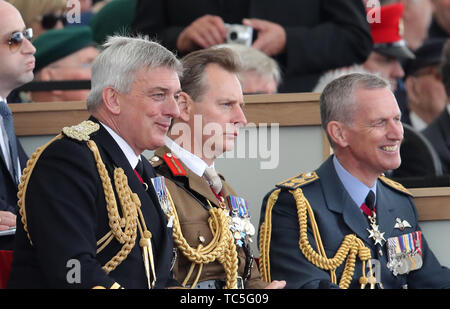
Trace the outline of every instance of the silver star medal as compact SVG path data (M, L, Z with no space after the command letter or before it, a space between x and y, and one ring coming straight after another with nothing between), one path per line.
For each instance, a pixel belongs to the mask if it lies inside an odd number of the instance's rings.
M385 232L380 232L379 230L379 226L373 223L372 222L371 227L373 229L367 229L369 233L369 234L368 238L372 238L375 242L375 245L379 243L381 247L383 245L383 241L386 241L384 237Z
M401 218L396 218L396 222L394 226L394 228L396 228L402 231L406 228L411 226L408 221L404 220L399 219Z

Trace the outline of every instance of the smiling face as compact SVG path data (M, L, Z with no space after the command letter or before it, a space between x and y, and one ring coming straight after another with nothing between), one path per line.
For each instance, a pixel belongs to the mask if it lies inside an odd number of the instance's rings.
M140 154L145 150L153 150L165 144L165 138L172 119L179 116L179 112L177 100L180 90L180 84L177 72L171 69L164 67L157 67L150 69L142 69L138 71L128 93L118 93L117 100L120 110L117 119L116 132L132 147L136 154Z
M341 138L337 141L336 154L341 164L353 175L368 186L372 186L378 177L383 173L389 170L399 167L401 162L400 153L400 145L403 138L403 127L400 120L401 114L394 96L392 92L387 88L369 89L355 89L354 96L357 107L355 111L352 124L349 125L340 123L341 134Z

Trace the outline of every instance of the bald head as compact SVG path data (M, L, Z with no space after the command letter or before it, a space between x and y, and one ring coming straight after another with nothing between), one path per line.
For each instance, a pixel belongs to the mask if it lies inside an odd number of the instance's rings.
M4 0L0 0L0 41L8 43L0 45L0 96L4 98L14 89L32 80L33 78L33 71L35 63L34 54L36 50L29 40L24 38L20 41L12 41L11 38L14 33L24 32L25 28L24 22L18 10L12 5Z

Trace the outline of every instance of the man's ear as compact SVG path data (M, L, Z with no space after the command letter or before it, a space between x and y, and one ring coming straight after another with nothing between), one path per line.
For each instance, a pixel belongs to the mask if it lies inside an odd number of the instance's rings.
M119 92L115 89L112 87L105 87L102 91L103 105L104 103L105 108L115 115L119 115L121 110L120 97Z
M345 132L346 128L345 125L340 122L336 121L330 121L327 126L327 130L328 134L335 145L339 145L341 147L346 147L348 144L347 138Z
M194 101L192 99L187 93L183 92L181 92L179 96L178 103L180 111L180 119L185 122L188 122L191 116L191 113Z

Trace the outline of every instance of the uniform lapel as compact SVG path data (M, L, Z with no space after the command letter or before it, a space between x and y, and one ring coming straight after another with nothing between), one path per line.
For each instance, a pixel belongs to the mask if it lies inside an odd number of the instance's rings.
M385 233L383 237L387 240L392 234L394 229L395 223L391 214L395 205L395 201L392 200L393 195L390 194L390 190L386 188L384 184L380 181L378 181L377 188L377 198L376 202L377 216L377 222L380 231Z
M141 201L141 204L144 205L149 203L157 205L152 199L150 194L146 192L144 186L140 182L136 175L135 176L134 170L131 166L123 152L115 141L112 137L100 123L100 130L93 136L93 140L96 142L98 147L102 149L104 154L109 158L111 162L110 166L114 166L110 173L111 180L113 184L113 177L114 167L119 167L123 169L128 181L128 184L132 191L138 195ZM146 163L150 164L144 160L144 170L147 171L148 167ZM98 122L95 118L91 117L90 120ZM151 183L147 184L152 187ZM159 207L155 207L158 209Z
M219 207L217 199L213 193L209 185L204 178L197 175L188 168L184 163L179 160L181 165L186 172L186 176L176 176L179 177L186 177L188 181L188 189L197 193L209 200L210 202ZM166 153L171 153L170 149L166 146L165 146L158 149L155 153L158 157L163 158Z
M369 225L367 219L352 199L345 189L336 172L332 162L332 155L317 171L317 173L320 178L326 204L329 210L341 214L345 223L353 232L357 234L360 239L369 244L368 237L368 233L367 229Z

